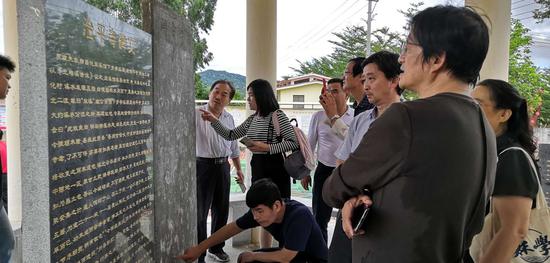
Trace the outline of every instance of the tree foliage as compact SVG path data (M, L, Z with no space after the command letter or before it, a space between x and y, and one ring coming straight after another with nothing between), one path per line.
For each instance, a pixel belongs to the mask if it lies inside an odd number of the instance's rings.
M541 95L542 99L542 103L540 109L540 114L538 120L538 125L540 126L544 126L548 127L550 124L550 72L550 68L549 70L548 68L541 71L542 78L543 84L544 82L544 87L543 91Z
M512 19L511 23L512 25L510 38L509 61L509 83L519 90L520 94L527 100L530 114L534 114L535 110L542 102L542 94L545 89L548 89L547 83L543 81L544 72L537 69L531 59L531 53L530 48L532 44L532 38L528 34L529 30L523 26L519 20Z
M213 18L217 0L161 0L178 14L183 15L190 21L193 41L193 64L195 72L199 71L205 67L213 58L213 54L208 51L207 41L203 36L209 33L214 22ZM141 0L84 0L87 2L106 12L111 14L119 19L137 27L142 29L142 15L143 11L141 5ZM204 91L200 89L202 88L199 75L195 74L195 89L197 98L203 98Z
M411 3L409 7L405 10L398 10L398 12L402 14L406 19L407 20L406 24L402 27L405 31L405 32L409 32L410 28L410 22L413 16L421 9L424 4L424 2L419 2L415 3Z
M543 21L545 19L550 18L550 0L535 0L535 3L539 4L541 7L534 10L533 15L533 16L539 23Z
M298 61L300 65L296 68L292 68L296 73L301 74L315 73L331 77L341 77L345 69L348 60L355 57L365 56L366 43L365 39L367 38L366 21L363 20L364 24L346 27L342 32L332 33L337 39L328 41L334 45L333 52L328 55L306 61ZM373 31L371 48L373 52L384 50L398 52L402 38L398 33L390 31L388 27L384 27Z
M345 69L348 60L355 57L365 56L367 33L367 21L363 19L362 24L347 27L340 32L332 33L337 39L328 41L333 44L334 48L331 54L312 59L308 61L298 61L299 65L297 68L291 68L298 74L316 73L330 77L341 77ZM387 27L383 27L372 31L371 48L372 52L377 52L382 50L386 50L399 53L401 44L406 36L392 31ZM422 1L417 3L413 3L405 10L399 10L409 21L415 13L417 13L424 3ZM404 99L410 100L416 98L416 95L408 91L403 94ZM408 22L403 28L408 33Z
M202 80L199 74L195 74L195 98L203 100L208 99L209 92L209 88L207 86Z
M84 0L88 3L102 10L115 16L120 20L124 21L141 29L141 10L140 1L124 0Z

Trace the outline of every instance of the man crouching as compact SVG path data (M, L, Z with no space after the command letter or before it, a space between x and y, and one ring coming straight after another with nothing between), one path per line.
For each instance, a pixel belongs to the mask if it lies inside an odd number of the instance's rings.
M275 184L268 179L260 179L253 184L246 195L246 203L250 210L238 219L223 227L208 238L196 246L186 249L183 254L176 257L187 262L194 261L209 248L234 236L247 229L261 226L269 232L279 243L279 247L256 250L251 252L244 252L239 255L238 262L244 263L249 262L327 262L327 247L320 230L313 216L307 207L299 202L287 199L282 199L279 190Z

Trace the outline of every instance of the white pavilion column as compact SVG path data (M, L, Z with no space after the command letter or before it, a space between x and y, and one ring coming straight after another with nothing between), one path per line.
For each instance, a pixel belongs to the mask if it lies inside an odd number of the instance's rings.
M247 0L247 21L246 44L246 80L247 84L256 79L260 78L268 80L272 85L275 90L276 86L276 59L277 37L277 0Z
M6 101L7 123L7 130L6 135L7 149L8 187L8 212L10 220L14 229L20 228L22 215L21 170L20 137L19 91L19 76L18 72L20 67L18 56L19 51L18 46L17 16L16 1L3 1L4 29L5 51L5 55L9 56L16 64L16 69L10 81L10 89Z
M259 78L264 79L270 82L275 92L276 86L276 73L277 25L277 0L247 0L246 39L246 83L248 85L252 81ZM249 164L251 156L249 151L246 152L246 177L251 178L250 174L251 168ZM252 231L251 242L259 244L259 232L257 229ZM251 114L247 107L247 115Z
M511 0L466 0L464 5L473 7L482 15L486 15L489 21L488 24L490 35L490 43L488 53L480 73L480 79L494 78L508 81L509 50L510 34L511 28L510 24L511 18Z

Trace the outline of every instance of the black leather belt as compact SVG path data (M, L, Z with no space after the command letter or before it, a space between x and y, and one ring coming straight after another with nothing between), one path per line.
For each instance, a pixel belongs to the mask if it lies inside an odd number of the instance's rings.
M228 161L228 157L213 158L197 157L196 158L197 161L206 162L217 164L222 164Z

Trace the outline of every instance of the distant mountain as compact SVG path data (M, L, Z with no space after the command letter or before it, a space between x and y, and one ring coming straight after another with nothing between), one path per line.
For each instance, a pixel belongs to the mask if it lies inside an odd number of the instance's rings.
M236 89L240 94L245 95L245 86L246 80L245 76L238 74L232 73L225 71L207 70L199 73L201 79L206 85L209 88L216 80L223 79L230 81Z

